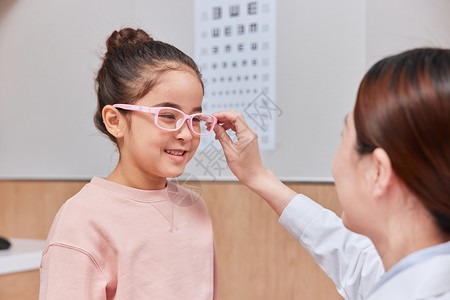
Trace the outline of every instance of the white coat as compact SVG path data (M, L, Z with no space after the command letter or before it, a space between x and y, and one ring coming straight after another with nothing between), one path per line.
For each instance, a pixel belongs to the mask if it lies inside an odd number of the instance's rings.
M340 218L330 211L324 208L304 195L298 195L287 205L278 222L287 229L305 248L336 285L338 291L345 299L352 300L360 299L369 300L398 300L433 299L450 300L450 242L416 252L405 258L387 272L385 272L381 259L372 242L366 237L352 232L345 228Z

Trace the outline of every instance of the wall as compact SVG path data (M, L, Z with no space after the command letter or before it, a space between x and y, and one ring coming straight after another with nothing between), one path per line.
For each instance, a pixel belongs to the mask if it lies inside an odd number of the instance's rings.
M112 31L124 26L143 27L156 38L172 43L191 56L194 52L194 0L149 1L145 0L84 0L64 2L51 0L3 0L0 4L0 139L0 179L56 179L81 180L95 176L105 176L112 170L117 156L108 140L101 137L91 122L96 106L94 78L104 51L104 41ZM316 1L276 1L276 20L276 101L283 114L276 120L276 149L262 153L266 165L279 177L293 181L332 181L329 167L338 144L344 117L352 109L358 85L366 69L378 59L413 47L424 46L450 47L449 18L450 0L340 0ZM232 175L226 171L215 174L215 179L229 179ZM202 174L191 163L187 171L198 176ZM243 5L250 1L234 1ZM212 178L198 178L205 181Z
M367 68L383 57L416 47L435 47L450 48L450 18L448 17L450 10L450 1L446 0L366 0L366 66Z
M0 124L0 166L0 179L83 180L96 176L106 177L114 167L117 157L109 140L102 137L93 125L92 118L96 105L94 78L105 49L105 39L115 30L127 26L144 28L156 39L171 43L193 57L194 51L194 0L149 1L145 0L56 1L52 0L8 0L0 17ZM359 0L276 1L276 44L270 46L276 49L276 100L282 114L276 121L276 148L262 153L265 163L279 176L288 180L331 181L330 165L339 141L339 135L345 114L350 110L364 66L364 2ZM213 178L193 163L187 166L187 172L195 175L201 180L235 179L230 171L214 172ZM244 12L247 1L238 1ZM253 94L248 103L255 99Z

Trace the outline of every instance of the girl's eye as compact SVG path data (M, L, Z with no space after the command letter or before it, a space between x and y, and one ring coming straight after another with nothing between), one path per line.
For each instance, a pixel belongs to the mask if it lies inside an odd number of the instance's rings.
M194 122L200 122L200 118L199 117L195 117L191 120Z
M173 114L172 114L160 114L159 117L162 118L169 119L173 119L174 121L175 117Z

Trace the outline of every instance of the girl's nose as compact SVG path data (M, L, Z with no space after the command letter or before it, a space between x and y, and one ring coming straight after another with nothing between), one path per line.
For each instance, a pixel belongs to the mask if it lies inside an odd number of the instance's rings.
M194 133L191 130L188 125L188 120L186 120L177 132L177 138L186 141L190 141L193 137ZM177 123L182 121L181 118ZM177 125L179 125L178 123Z

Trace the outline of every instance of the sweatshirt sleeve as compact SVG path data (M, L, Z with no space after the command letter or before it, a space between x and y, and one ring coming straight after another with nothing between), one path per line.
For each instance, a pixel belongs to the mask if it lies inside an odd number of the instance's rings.
M57 244L52 244L45 250L41 261L40 274L40 291L39 300L72 300L79 299L102 300L106 299L106 288L108 280L105 274L101 271L93 257L87 252L82 249L59 243Z
M298 195L287 205L278 222L297 239L310 254L317 263L334 282L339 293L347 299L364 299L384 273L384 268L381 259L372 242L367 237L354 233L343 226L342 220L331 211L324 208L304 195Z

